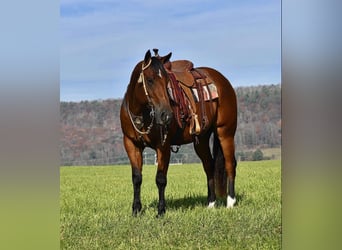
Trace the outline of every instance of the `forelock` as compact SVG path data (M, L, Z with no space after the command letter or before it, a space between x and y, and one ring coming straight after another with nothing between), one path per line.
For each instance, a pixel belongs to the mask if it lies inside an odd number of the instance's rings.
M158 58L154 57L152 57L151 60L152 60L150 68L151 66L153 70L157 75L159 72L160 69L163 73L167 73L166 72L162 63Z

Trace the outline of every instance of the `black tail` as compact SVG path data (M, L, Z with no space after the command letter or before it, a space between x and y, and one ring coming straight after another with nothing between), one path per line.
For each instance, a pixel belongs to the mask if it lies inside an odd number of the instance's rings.
M218 197L226 197L227 195L227 175L225 167L225 161L221 145L219 140L216 134L214 134L213 153L214 160L215 164L215 192Z

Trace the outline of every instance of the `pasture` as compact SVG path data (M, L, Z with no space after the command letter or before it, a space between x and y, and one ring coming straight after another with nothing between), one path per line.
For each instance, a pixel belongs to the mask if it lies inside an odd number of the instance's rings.
M225 199L219 199L214 209L206 208L207 187L205 174L200 164L173 165L169 166L168 181L166 192L166 214L161 218L156 218L158 194L155 182L156 166L146 165L143 169L143 181L141 189L141 197L143 208L143 213L136 217L132 217L132 209L133 191L130 166L76 167L60 167L60 249L281 249L281 169L279 160L254 162L238 162L236 184L237 205L232 209L225 209Z

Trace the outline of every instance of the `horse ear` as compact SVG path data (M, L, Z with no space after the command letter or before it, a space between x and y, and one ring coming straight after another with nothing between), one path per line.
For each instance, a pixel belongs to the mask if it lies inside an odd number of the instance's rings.
M144 62L144 63L146 66L149 62L151 58L151 54L150 50L148 50L145 55Z
M170 52L170 53L163 57L161 57L161 60L163 64L167 63L167 61L168 63L172 55L172 52Z

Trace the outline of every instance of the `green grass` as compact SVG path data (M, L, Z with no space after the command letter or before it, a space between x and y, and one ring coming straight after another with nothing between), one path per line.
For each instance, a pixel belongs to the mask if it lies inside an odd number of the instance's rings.
M207 191L205 174L200 164L170 166L166 191L167 210L164 217L157 219L157 188L155 184L156 166L144 166L141 196L143 207L143 213L137 217L132 217L131 210L133 191L130 166L82 167L60 167L60 241L62 249L280 249L281 241L281 181L280 160L274 161L248 162L238 162L236 184L237 206L232 209L225 209L225 199L218 200L216 209L207 209L205 204Z

